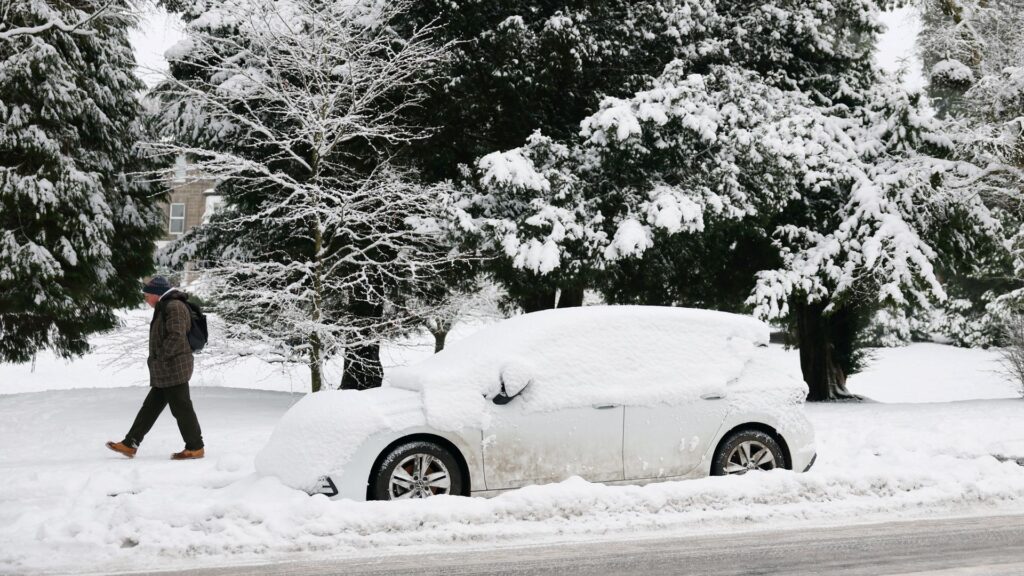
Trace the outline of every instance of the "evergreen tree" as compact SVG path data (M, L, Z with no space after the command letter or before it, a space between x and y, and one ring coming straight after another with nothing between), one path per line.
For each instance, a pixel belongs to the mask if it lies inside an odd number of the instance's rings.
M812 4L778 1L751 8L742 2L722 2L699 16L704 49L681 53L650 86L628 98L605 98L597 111L582 122L582 138L566 144L536 133L522 147L485 156L477 165L484 193L464 200L479 233L505 252L511 265L544 274L560 269L598 271L633 266L620 261L680 247L669 264L683 271L652 272L691 280L676 303L739 308L714 281L692 282L697 271L720 272L719 262L735 261L750 275L745 282L729 279L724 288L735 295L752 288L746 303L763 317L793 324L812 401L846 397L845 376L857 367L860 337L874 311L882 306L909 307L945 297L933 263L997 236L988 208L971 195L943 185L957 166L948 160L952 145L926 113L921 96L905 94L872 66L874 39L879 31L874 7L859 1L837 1ZM630 285L613 282L615 301L630 301ZM747 253L729 253L742 245Z
M1019 2L1000 0L926 0L922 2L923 28L919 40L928 80L927 89L956 146L956 159L962 162L962 177L952 185L970 190L981 197L1004 229L1005 241L980 247L972 252L969 259L960 259L939 265L952 297L941 306L939 330L958 344L972 346L998 343L1006 316L1024 309L1024 129L1021 125L1024 109L1024 15Z
M536 130L558 140L572 139L579 130L579 122L594 109L604 95L625 96L640 88L651 77L658 74L676 51L702 49L693 42L700 20L683 16L687 13L703 14L713 2L697 0L568 0L560 2L534 1L427 0L416 2L410 15L413 24L438 23L440 41L453 41L453 55L443 70L447 81L437 85L423 104L421 124L438 128L411 150L426 179L463 181L463 169L488 153L515 147ZM581 305L584 288L594 281L590 272L563 267L542 275L510 264L504 259L492 259L488 264L489 272L503 283L513 304L527 311L555 307L557 293L559 306Z
M0 2L0 361L27 361L44 348L66 358L87 351L87 335L116 326L115 309L140 302L140 279L152 270L152 252L158 234L155 187L132 174L151 167L138 148L143 129L138 98L144 86L135 75L135 59L126 34L134 22L126 2L64 2L44 0Z

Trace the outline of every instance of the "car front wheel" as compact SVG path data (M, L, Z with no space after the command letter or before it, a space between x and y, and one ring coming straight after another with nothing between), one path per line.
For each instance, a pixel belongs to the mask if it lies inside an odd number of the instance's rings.
M778 468L788 468L783 452L778 442L771 435L759 430L740 430L729 435L720 445L714 456L711 469L711 474L716 476L742 474L755 470L770 470Z
M444 494L463 495L462 473L457 459L445 448L429 441L411 441L395 447L383 458L373 477L372 495L375 500L392 500L430 497Z

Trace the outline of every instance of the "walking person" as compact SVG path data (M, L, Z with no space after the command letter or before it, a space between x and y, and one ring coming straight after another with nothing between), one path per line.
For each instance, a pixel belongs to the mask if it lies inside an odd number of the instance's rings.
M191 326L192 318L187 295L173 287L165 277L155 276L143 286L144 299L155 310L150 325L148 365L151 389L124 440L120 442L107 442L106 446L112 450L130 458L134 457L140 444L165 407L169 405L185 444L185 449L170 456L175 460L204 458L204 446L199 423L191 402L188 383L193 373L193 359L192 350L187 336Z

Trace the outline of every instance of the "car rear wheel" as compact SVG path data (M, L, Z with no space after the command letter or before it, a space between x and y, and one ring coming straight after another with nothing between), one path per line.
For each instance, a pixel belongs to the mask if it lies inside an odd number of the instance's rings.
M374 475L372 495L377 500L392 500L430 497L444 494L463 495L462 471L458 461L446 448L429 441L412 441L394 447L382 460Z
M754 470L770 470L778 468L788 468L784 454L777 440L769 434L759 430L741 430L731 434L720 444L712 463L711 474L716 476L744 474Z

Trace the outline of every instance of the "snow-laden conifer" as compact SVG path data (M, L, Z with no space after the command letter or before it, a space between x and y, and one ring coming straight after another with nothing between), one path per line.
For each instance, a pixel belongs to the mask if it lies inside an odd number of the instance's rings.
M25 0L0 2L0 361L27 361L43 348L65 357L85 352L88 334L115 326L114 309L140 301L140 279L152 269L153 242L156 236L155 187L132 174L146 167L137 145L143 133L139 96L143 86L134 74L135 60L126 34L133 21L126 2Z
M556 2L533 0L489 1L420 0L414 3L408 19L421 24L435 21L442 39L453 41L452 57L442 71L447 80L434 86L420 113L424 122L438 129L413 148L413 155L427 181L462 180L464 168L488 153L516 148L536 130L560 142L578 133L580 123L606 95L625 97L642 88L648 79L657 75L678 50L697 54L712 47L702 37L706 27L703 17L713 13L714 2L707 0L572 0ZM525 268L512 266L506 258L490 259L482 266L504 286L513 307L529 311L582 304L584 289L595 282L589 273L564 266L539 275Z
M919 42L925 65L929 93L955 146L955 158L961 162L962 177L948 184L983 199L1005 231L1001 242L973 246L968 259L952 262L942 268L952 298L939 310L937 330L961 345L976 346L1000 342L1003 324L1024 308L1024 63L1024 12L1019 2L963 0L942 1L928 0L922 3L923 28Z

